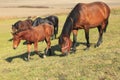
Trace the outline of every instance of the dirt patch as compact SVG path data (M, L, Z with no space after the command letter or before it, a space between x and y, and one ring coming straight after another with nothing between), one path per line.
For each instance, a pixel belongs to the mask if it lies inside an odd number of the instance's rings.
M0 7L0 19L10 18L23 17L34 16L32 17L37 16L44 16L53 15L60 14L69 13L71 10L77 3L82 2L86 3L95 1L97 0L88 1L90 0L80 0L82 1L76 0L70 0L72 1L66 0L58 0L60 1L52 0L48 0L42 1L38 0L32 1L34 0L16 0L18 1L12 0L1 0ZM105 2L111 7L120 7L120 1L118 0L115 1L111 0L104 0L104 2Z
M5 8L51 8L47 6L33 6L23 5L21 6L12 6L2 7Z

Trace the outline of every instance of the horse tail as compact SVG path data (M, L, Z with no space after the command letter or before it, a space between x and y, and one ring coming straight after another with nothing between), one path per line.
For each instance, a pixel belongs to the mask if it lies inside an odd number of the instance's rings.
M55 28L54 33L57 34L58 34L58 31L59 21L57 17L56 19L55 27L54 30Z
M108 23L108 18L105 22L105 25L104 32L105 34L109 21Z
M104 4L106 8L105 9L106 15L105 24L104 33L105 33L109 22L108 19L109 21L110 11L111 13L109 6L105 4Z

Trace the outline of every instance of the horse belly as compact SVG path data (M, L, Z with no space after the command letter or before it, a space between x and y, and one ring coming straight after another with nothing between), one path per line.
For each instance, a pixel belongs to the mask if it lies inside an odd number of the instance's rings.
M89 26L91 27L95 27L101 25L104 20L104 19L100 17L101 18L93 17L89 20Z
M43 31L38 31L37 35L35 37L38 42L39 40L39 42L44 40L45 39L45 35Z
M45 40L45 36L44 35L40 35L38 38L38 40L39 42Z
M76 23L76 26L79 26L80 29L82 29L86 26L91 27L95 27L101 24L104 20L103 14L102 16L101 13L93 12L90 13L90 12L86 13L81 14L81 16L78 21L80 21Z

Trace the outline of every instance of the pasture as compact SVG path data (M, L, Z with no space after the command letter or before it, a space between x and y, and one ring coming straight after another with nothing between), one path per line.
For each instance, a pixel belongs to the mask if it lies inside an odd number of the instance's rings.
M82 50L86 47L85 44L86 42L83 30L79 30L77 51L73 54L69 54L68 56L62 57L58 56L61 54L58 44L58 39L54 40L52 40L52 51L55 55L44 58L44 59L33 53L32 51L31 56L33 59L28 62L24 60L24 57L28 54L26 53L27 49L26 45L23 45L23 41L16 50L13 50L11 41L8 41L12 38L11 31L11 25L15 22L19 20L23 20L26 18L20 18L8 19L0 20L0 69L0 80L120 80L120 9L112 9L109 21L109 25L108 25L106 33L103 36L103 43L98 48L94 48L94 44L97 42L98 36L98 32L96 28L90 30L90 41L91 45L90 50L86 51ZM56 36L59 36L61 32L64 22L66 18L67 14L63 14L59 15L56 16L58 16L60 20L59 25L59 34ZM46 42L39 42L39 52L44 54L44 50L46 46ZM71 40L72 38L72 33L71 35Z

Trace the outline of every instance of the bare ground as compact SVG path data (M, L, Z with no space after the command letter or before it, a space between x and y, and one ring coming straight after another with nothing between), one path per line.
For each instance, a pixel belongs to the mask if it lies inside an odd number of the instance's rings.
M88 1L90 0L69 0L71 1L67 0L42 0L43 1L39 0L0 0L0 17L1 19L8 18L22 17L26 17L30 16L34 17L39 16L45 16L49 15L58 14L68 13L75 5L76 4L80 2L85 2L83 3L87 2L86 3L95 1L97 0ZM118 0L98 0L101 1L106 2L111 8L114 7L120 7L120 1Z

